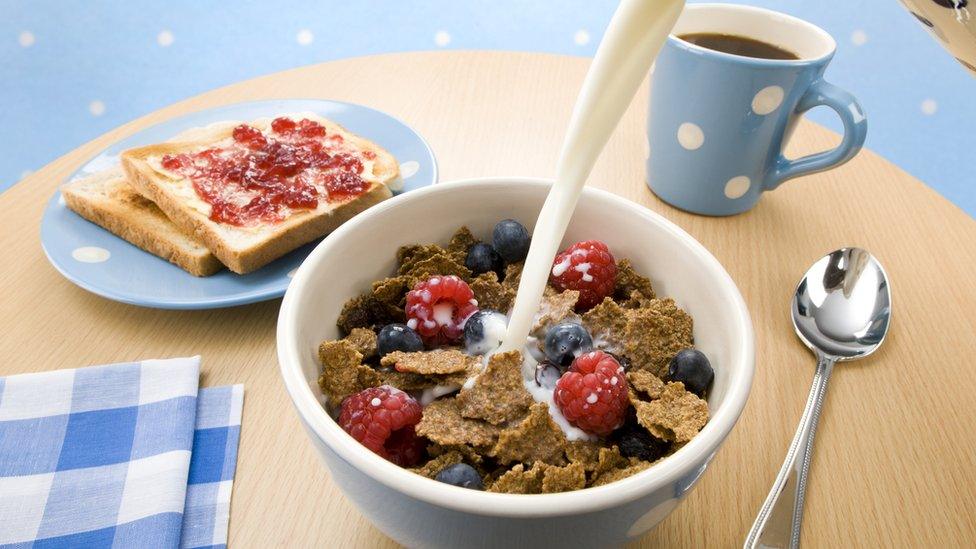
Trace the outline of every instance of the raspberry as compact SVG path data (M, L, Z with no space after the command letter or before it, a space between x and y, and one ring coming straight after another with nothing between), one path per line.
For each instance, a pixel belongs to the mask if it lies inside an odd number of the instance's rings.
M479 309L470 286L458 277L453 275L443 276L438 275L419 283L407 294L405 310L408 319L407 325L419 333L421 337L428 346L434 346L444 343L454 343L461 339L465 322Z
M554 396L555 403L566 419L575 426L593 435L606 436L623 424L629 405L627 384L624 369L612 356L601 351L593 351L576 358L568 371L561 376L556 385Z
M575 243L556 256L551 273L551 282L559 291L576 290L581 292L575 308L579 312L586 311L600 303L605 297L613 293L617 269L616 262L605 243L594 240Z
M343 400L338 422L340 426L356 440L377 454L401 466L412 466L420 460L423 444L414 431L414 426L421 420L422 409L419 403L405 392L388 385L366 389Z
M384 446L388 454L387 459L392 462L402 467L410 467L420 462L424 454L426 446L425 439L417 436L413 426L409 426L392 433Z

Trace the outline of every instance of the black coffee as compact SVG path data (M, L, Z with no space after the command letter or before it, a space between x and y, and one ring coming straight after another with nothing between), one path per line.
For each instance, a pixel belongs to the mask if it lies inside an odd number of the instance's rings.
M789 51L765 42L742 36L716 33L692 33L678 36L680 39L705 48L721 52L747 57L778 60L796 60L800 57Z

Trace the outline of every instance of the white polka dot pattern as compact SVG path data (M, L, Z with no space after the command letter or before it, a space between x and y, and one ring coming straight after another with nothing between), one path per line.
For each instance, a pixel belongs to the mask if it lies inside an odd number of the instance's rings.
M296 35L296 41L301 45L306 46L311 44L314 40L314 34L308 29L300 29Z
M773 85L764 88L757 92L752 101L751 105L753 112L759 115L766 115L771 113L777 109L782 103L785 93L783 88L779 86Z
M173 44L175 39L173 33L168 30L162 30L157 36L157 42L159 46L163 47L167 47Z
M417 173L420 167L417 161L409 160L411 161L406 161L400 164L399 168L400 170L400 175L402 179L407 179L411 177Z
M748 191L751 185L750 179L746 176L737 176L732 178L726 183L724 192L726 197L732 199L736 199L745 195Z
M91 246L87 246L78 248L72 251L72 257L77 261L84 263L101 263L106 261L110 258L111 254L109 251L103 248Z
M677 140L682 147L688 150L697 150L703 145L705 137L701 128L696 124L689 122L685 122L679 126L677 134Z
M94 100L89 103L88 109L92 116L100 116L104 113L106 109L105 105L102 101L98 100Z
M18 42L20 46L26 48L32 46L35 42L35 37L33 33L29 31L22 31L18 37Z

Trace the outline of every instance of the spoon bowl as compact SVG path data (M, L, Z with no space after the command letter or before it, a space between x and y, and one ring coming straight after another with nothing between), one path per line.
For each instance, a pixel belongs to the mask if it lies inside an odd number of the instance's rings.
M852 360L870 355L881 345L887 332L890 315L890 294L886 273L878 261L868 251L858 248L842 248L825 256L815 263L797 285L792 307L792 319L797 335L815 353L823 353L839 361Z

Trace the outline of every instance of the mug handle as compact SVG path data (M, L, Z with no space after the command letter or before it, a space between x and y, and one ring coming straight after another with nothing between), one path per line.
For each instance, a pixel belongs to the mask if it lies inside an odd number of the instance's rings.
M839 116L844 126L844 133L842 141L838 147L792 160L787 159L780 154L768 176L764 187L765 191L774 189L787 180L801 176L824 171L847 162L860 151L866 138L867 121L860 104L852 94L843 89L820 79L811 85L799 102L796 108L797 114L801 114L817 106L823 105L832 108Z

